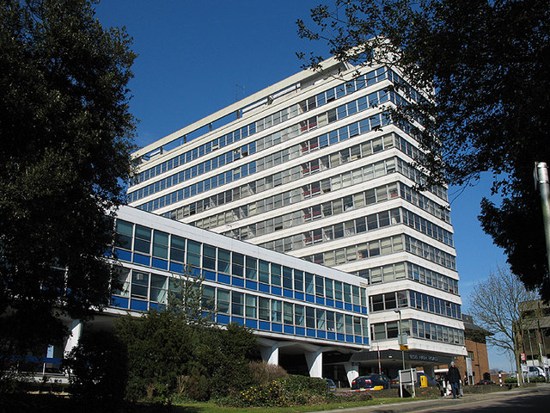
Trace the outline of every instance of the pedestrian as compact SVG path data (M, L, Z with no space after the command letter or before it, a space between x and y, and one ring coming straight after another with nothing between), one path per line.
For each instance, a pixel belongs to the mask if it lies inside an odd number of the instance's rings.
M451 386L451 390L453 395L453 399L456 399L459 395L459 389L461 376L459 370L455 365L455 361L452 361L449 367L447 375L447 381L449 382Z

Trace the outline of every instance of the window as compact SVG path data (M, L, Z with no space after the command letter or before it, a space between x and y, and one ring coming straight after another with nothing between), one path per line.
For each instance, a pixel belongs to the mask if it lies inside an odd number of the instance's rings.
M230 306L230 292L227 290L222 289L218 289L217 294L217 311L220 313L225 314L229 314Z
M209 311L213 311L215 307L215 288L210 286L203 286L202 291L201 304L202 308Z
M134 250L138 252L141 252L146 254L150 254L151 234L151 229L140 225L136 225L136 233L135 237Z
M285 302L283 308L283 320L284 324L291 325L293 324L294 313L293 309L293 305L294 304Z
M293 287L292 273L292 269L288 267L283 267L283 287L287 289L292 289Z
M281 286L281 265L271 263L271 284L275 286Z
M244 255L237 253L233 252L232 255L232 273L234 276L243 277L244 273Z
M188 240L187 247L187 264L196 267L200 267L201 245L200 243L194 241Z
M272 300L271 305L272 318L272 322L282 323L282 302L278 300Z
M295 325L303 327L305 325L304 310L304 306L296 304L294 313Z
M257 318L256 310L257 308L257 297L252 295L251 295L246 294L246 317L249 318Z
M216 269L216 248L207 244L203 244L203 266L205 269L209 269L215 271Z
M147 299L148 297L149 278L149 274L147 273L137 271L133 271L132 276L131 296L134 298L138 298Z
M184 262L185 239L177 236L172 235L171 237L170 260L182 263Z
M117 266L115 269L115 274L117 274L117 279L119 283L120 288L113 289L113 295L119 295L125 297L129 297L130 279L130 270L126 268Z
M266 298L260 297L259 298L259 319L262 320L266 321L270 321L270 300Z
M115 246L118 247L130 250L132 246L133 224L122 220L116 220L116 235Z
M252 280L256 280L257 278L257 268L258 260L247 256L246 259L246 278Z
M150 301L157 302L163 304L167 304L167 299L168 281L167 277L155 274L151 274L151 286Z
M260 259L259 266L259 270L260 272L259 277L259 281L268 285L270 281L269 276L270 278L269 269L269 263L265 261L261 260Z
M218 272L229 274L230 272L230 252L226 250L222 249L218 249Z
M157 231L155 229L153 239L153 256L160 258L167 259L168 257L168 234L163 232Z
M232 305L231 309L232 315L241 316L245 315L244 314L244 294L233 291L232 294Z

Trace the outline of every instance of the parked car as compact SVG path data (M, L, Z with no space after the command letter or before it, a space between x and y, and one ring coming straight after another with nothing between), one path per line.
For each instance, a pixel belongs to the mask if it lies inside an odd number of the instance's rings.
M370 375L360 376L353 380L351 386L351 390L375 390L390 389L390 380L387 376L379 374L368 374Z
M335 382L331 379L329 378L325 378L326 383L327 387L327 390L331 392L335 392L336 390L336 386Z

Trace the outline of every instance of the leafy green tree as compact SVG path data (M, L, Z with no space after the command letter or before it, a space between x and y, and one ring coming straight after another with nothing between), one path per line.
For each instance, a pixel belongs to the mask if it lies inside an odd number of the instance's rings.
M58 342L66 332L61 321L61 315L83 320L89 316L91 307L100 307L108 302L110 269L102 257L112 239L112 225L108 212L124 200L124 183L131 171L130 157L135 120L129 112L127 84L132 75L130 68L135 56L129 49L130 40L123 30L103 28L95 17L92 0L3 0L0 4L0 153L0 315L0 354L22 353L37 346Z
M78 401L89 408L94 407L102 411L107 408L113 411L122 403L126 386L127 374L127 358L125 346L113 333L106 331L95 331L88 330L80 339L77 347L72 350L68 357L67 366L71 373L69 390Z
M308 26L303 20L298 21L299 35L304 38L326 41L331 53L339 60L357 65L373 63L399 66L408 84L397 82L394 88L411 99L409 85L425 92L415 105L402 104L392 113L398 122L417 120L424 128L417 130L417 137L428 154L414 161L430 172L429 183L449 182L458 185L474 183L484 171L493 175L493 194L499 194L502 202L498 205L484 198L482 202L480 218L483 228L506 253L513 272L518 274L528 288L539 288L543 297L550 298L550 293L540 201L533 184L533 168L536 161L550 161L550 98L550 3L545 0L420 0L336 0L329 6L323 5L311 10L312 23ZM320 56L301 54L308 66L319 68Z

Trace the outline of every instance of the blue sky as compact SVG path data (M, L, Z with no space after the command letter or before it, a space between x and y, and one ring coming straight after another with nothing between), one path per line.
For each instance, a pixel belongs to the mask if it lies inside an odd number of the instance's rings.
M132 94L131 111L139 120L136 143L143 146L167 135L211 113L299 71L301 64L295 52L315 50L328 57L321 46L298 38L295 22L299 17L307 21L310 9L323 1L317 0L103 0L97 7L97 14L104 26L124 26L134 39L133 50L139 55L133 67L135 78L129 83ZM477 186L464 189L451 187L450 194L460 284L464 313L470 308L469 295L476 283L484 278L499 265L505 266L505 258L500 250L493 245L491 238L482 232L477 218L481 197L490 195L488 179L483 179ZM490 350L490 367L508 370L511 364L506 356L499 356L496 351Z

